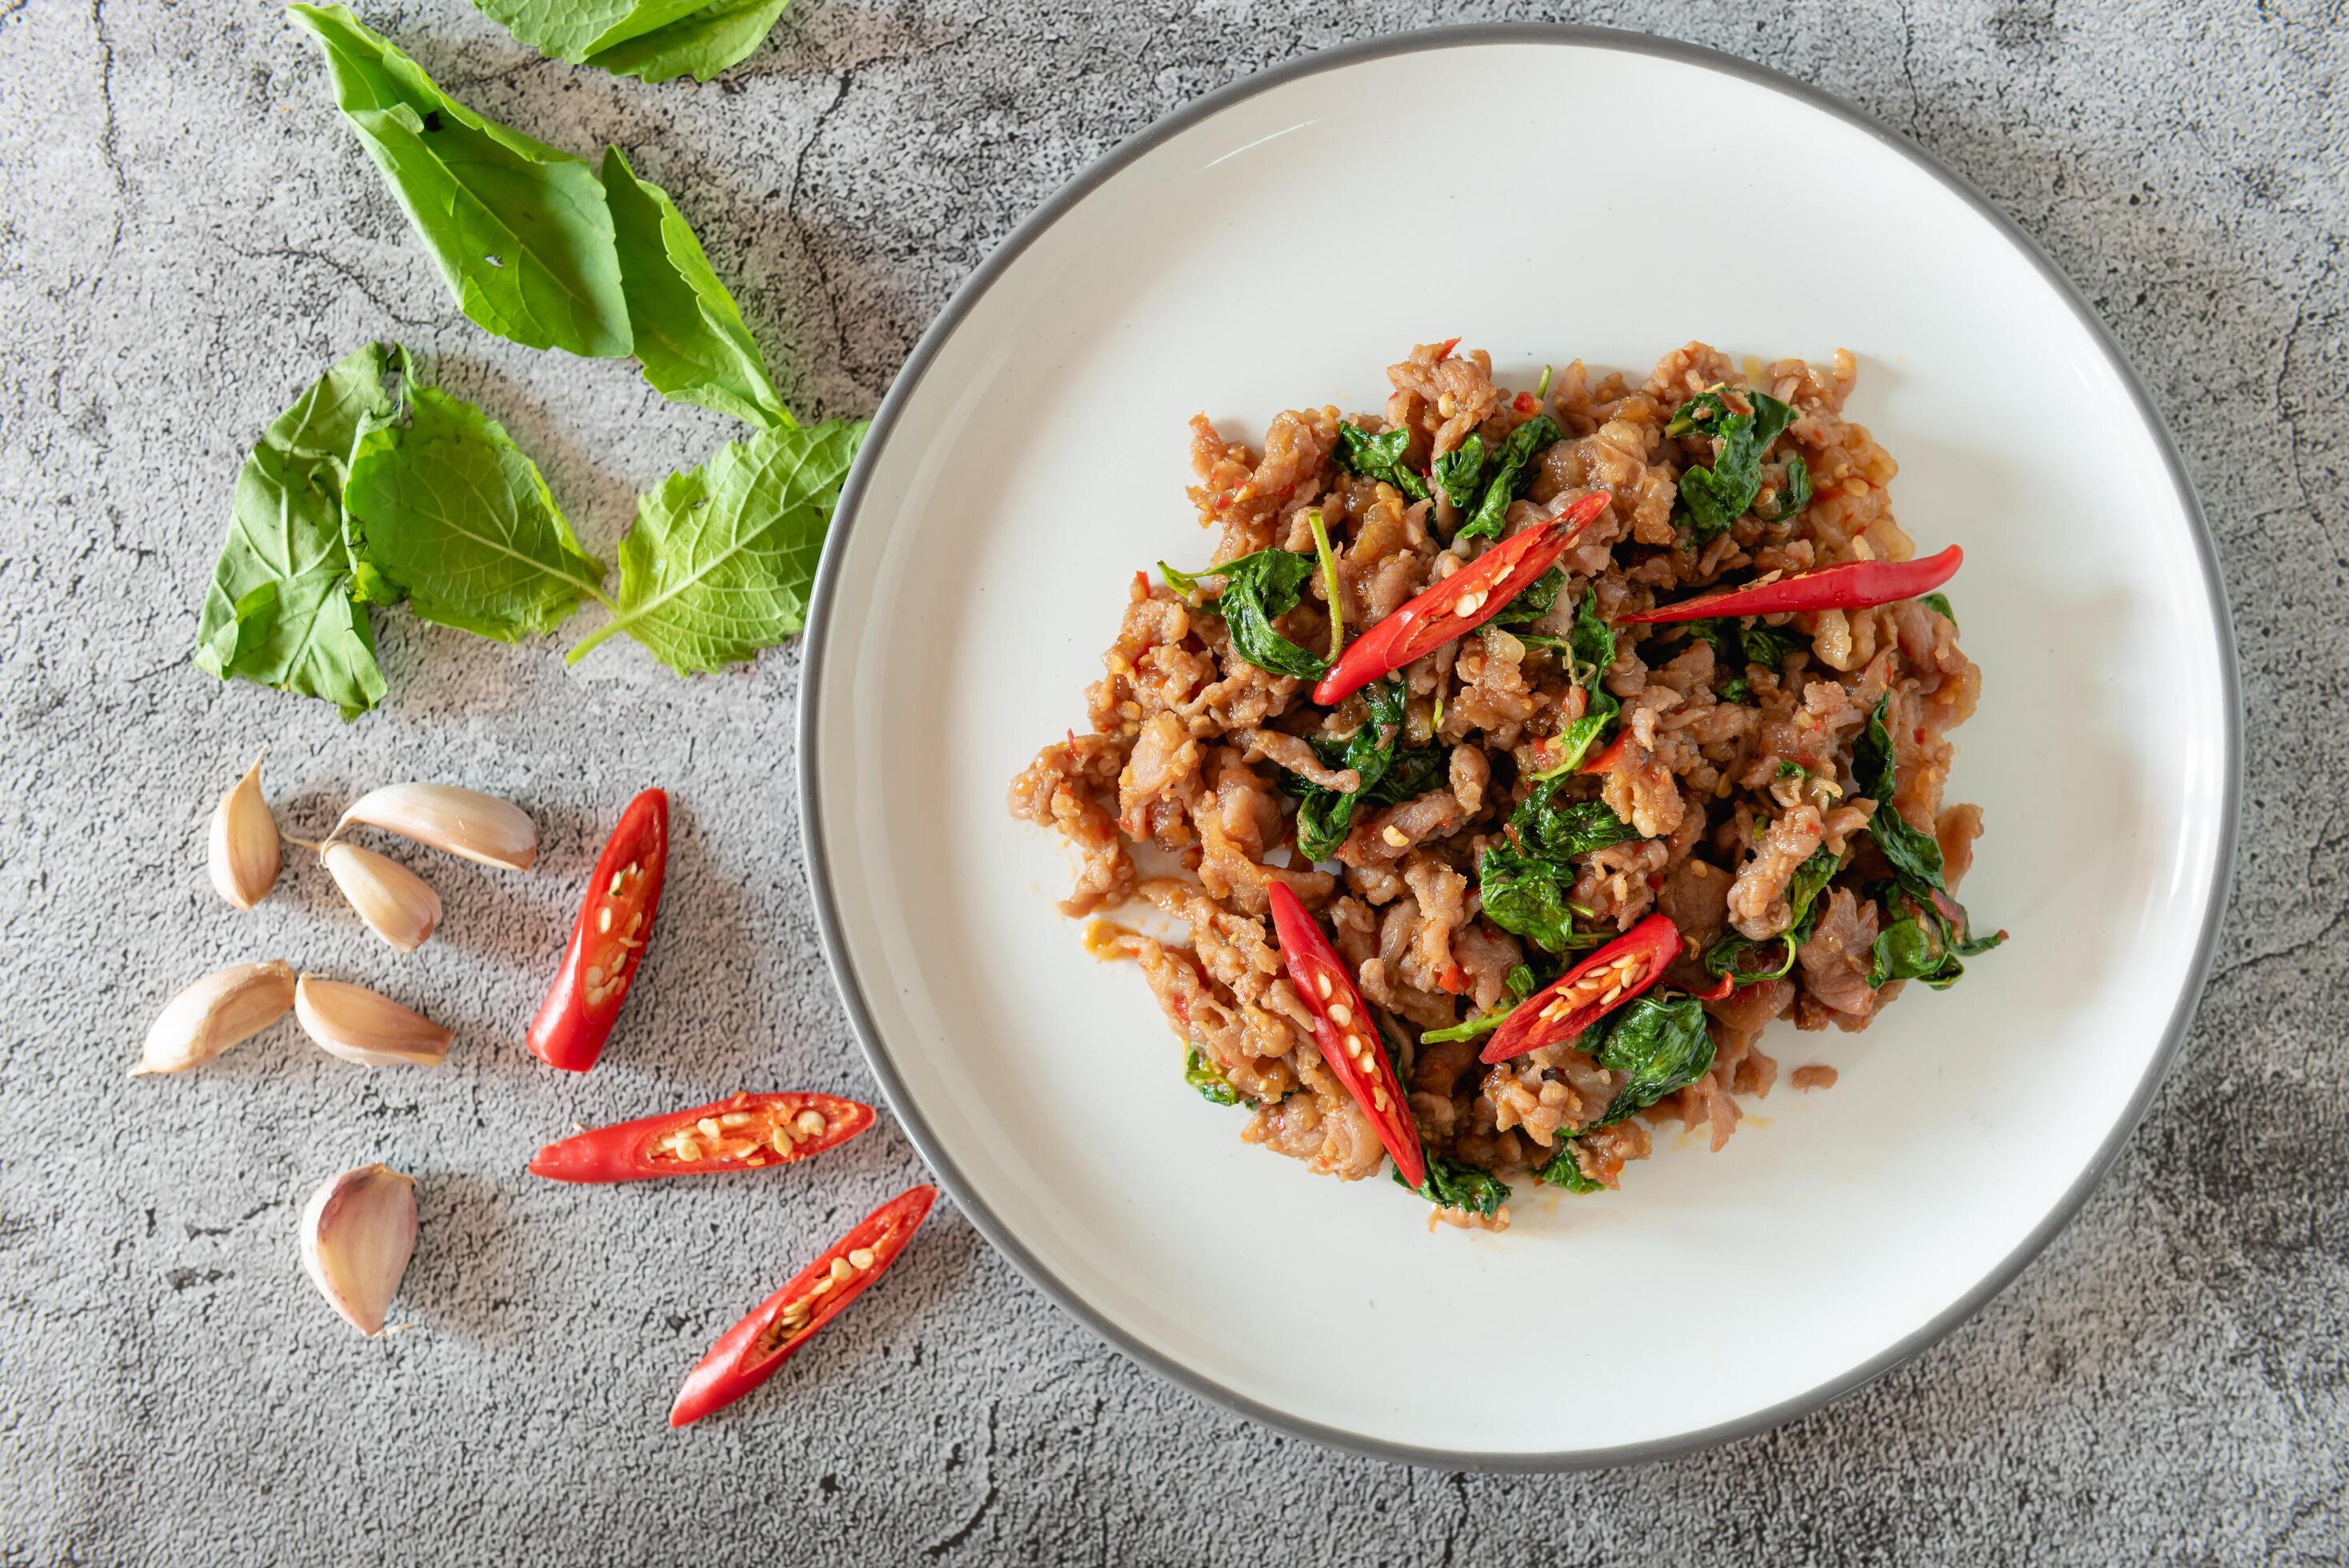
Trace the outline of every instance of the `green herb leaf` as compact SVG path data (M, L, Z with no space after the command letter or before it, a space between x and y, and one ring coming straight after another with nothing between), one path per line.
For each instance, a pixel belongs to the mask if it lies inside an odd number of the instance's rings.
M381 603L403 598L419 617L504 642L551 631L586 597L606 603L600 587L605 568L582 550L532 460L479 408L435 387L411 387L405 413L367 420L353 449L345 497L352 553L366 570L366 598Z
M1571 678L1587 692L1585 712L1557 737L1550 754L1559 758L1534 779L1543 781L1559 779L1574 771L1608 732L1620 714L1621 702L1599 682L1618 656L1618 638L1614 629L1597 614L1595 593L1587 593L1580 604L1567 644Z
M1754 514L1772 523L1783 521L1795 516L1810 503L1812 490L1806 461L1799 453L1787 458L1768 510L1763 510L1757 500Z
M674 23L696 12L708 0L474 0L478 7L524 43L548 57L579 65L594 53Z
M1816 901L1841 867L1839 857L1822 845L1801 863L1789 880L1787 897L1792 917L1787 932L1755 943L1731 930L1708 947L1703 961L1707 973L1717 978L1727 976L1738 986L1782 977L1792 970L1798 950L1812 935L1817 916ZM1750 954L1775 946L1780 947L1780 957L1770 966L1748 966Z
M675 474L656 492L640 500L636 523L619 546L621 579L617 614L568 651L573 663L613 634L626 632L680 675L709 671L743 659L800 630L831 513L866 426L830 420L818 426L771 429L724 448L703 467Z
M441 92L410 58L360 24L347 7L294 5L288 10L324 47L340 108L432 252L463 314L493 334L533 347L558 347L587 356L623 356L632 352L632 337L609 209L595 170L584 160L476 114Z
M588 54L581 63L654 83L689 74L705 82L748 57L764 41L791 0L716 0L684 17Z
M1429 1151L1425 1153L1426 1181L1416 1188L1404 1181L1400 1170L1392 1171L1392 1181L1440 1207L1460 1209L1491 1219L1509 1198L1510 1188L1489 1171Z
M1974 956L2002 944L2008 937L2003 930L1979 939L1972 934L1969 914L1946 895L1913 897L1910 889L1895 881L1877 890L1885 913L1872 952L1868 984L1876 988L1894 979L1917 979L1937 989L1946 989L1964 975L1963 958ZM1943 910L1956 911L1954 922Z
M1245 660L1271 673L1309 680L1318 679L1329 667L1329 662L1291 642L1274 628L1273 621L1298 604L1303 585L1316 571L1314 556L1276 549L1262 550L1195 573L1177 572L1159 563L1169 583L1188 593L1205 578L1222 578L1222 594L1202 607L1223 617L1236 647Z
M1186 1046L1184 1068L1184 1079L1209 1103L1226 1107L1239 1106L1243 1099L1225 1075L1195 1046Z
M1741 676L1725 682L1719 691L1720 699L1724 702L1753 706L1753 695L1750 683L1746 677Z
M403 387L411 376L406 352L396 345L372 343L343 358L272 423L239 471L230 522L202 606L193 662L215 677L242 679L334 703L347 719L371 709L386 692L366 611L354 598L352 565L346 543L343 495L350 455L362 424L394 415L401 394L387 382L396 376Z
M1485 917L1499 927L1556 954L1598 945L1600 936L1575 929L1576 909L1568 897L1577 873L1571 859L1640 837L1600 800L1561 803L1556 799L1558 781L1551 779L1536 789L1511 815L1512 834L1497 835L1488 842L1478 863L1479 890Z
M1299 850L1309 861L1324 861L1335 853L1349 833L1357 803L1392 804L1429 792L1444 779L1449 758L1440 748L1397 749L1407 712L1408 694L1402 676L1398 672L1362 688L1371 718L1340 746L1317 739L1313 744L1330 767L1354 769L1361 779L1354 793L1343 794L1284 773L1283 783L1299 800L1296 829Z
M1399 428L1374 436L1350 422L1340 423L1339 443L1334 455L1342 467L1361 477L1390 483L1414 501L1432 498L1425 478L1407 466L1403 459L1411 443L1410 431Z
M1771 444L1793 420L1794 409L1785 402L1755 390L1739 394L1750 405L1751 412L1734 413L1719 387L1698 394L1676 408L1665 433L1680 438L1693 433L1712 437L1718 442L1713 466L1690 465L1682 475L1679 487L1696 539L1701 542L1721 536L1753 507L1762 486L1761 464ZM1806 503L1809 481L1806 466L1801 480ZM1792 510L1781 510L1772 521L1792 515Z
M1537 415L1515 428L1499 450L1483 496L1471 518L1456 532L1454 542L1473 538L1499 538L1507 508L1529 489L1536 476L1533 464L1536 454L1562 438L1562 431L1547 415Z
M1454 1042L1478 1037L1497 1028L1507 1017L1514 1009L1514 1006L1497 1008L1491 1012L1470 1018L1455 1025L1423 1032L1420 1037L1422 1044Z
M1430 476L1455 507L1464 511L1475 508L1486 469L1487 450L1480 435L1471 434L1456 449L1434 458Z
M1702 1077L1712 1066L1715 1050L1701 1003L1692 995L1676 995L1667 999L1651 991L1634 999L1608 1020L1604 1045L1591 1053L1600 1066L1628 1076L1602 1119L1583 1131L1618 1122Z
M793 424L732 297L716 276L693 231L663 189L636 178L617 147L607 149L601 175L608 201L634 347L647 381L667 397L698 405L768 428Z
M1942 593L1937 591L1922 595L1923 602L1951 623L1953 629L1958 629L1958 623L1948 597Z
M1575 1140L1569 1137L1560 1142L1557 1151L1547 1162L1535 1170L1533 1173L1537 1181L1580 1194L1595 1193L1605 1191L1604 1184L1583 1174L1575 1157Z
M1552 567L1506 603L1505 607L1491 617L1486 624L1509 628L1531 626L1548 614L1565 585L1566 578L1562 568Z
M1890 696L1886 695L1876 707L1861 737L1855 742L1853 758L1855 779L1860 792L1878 802L1867 830L1899 875L1916 884L1913 890L1921 897L1923 889L1942 889L1942 857L1937 840L1909 825L1893 806L1897 785L1893 748L1887 724Z

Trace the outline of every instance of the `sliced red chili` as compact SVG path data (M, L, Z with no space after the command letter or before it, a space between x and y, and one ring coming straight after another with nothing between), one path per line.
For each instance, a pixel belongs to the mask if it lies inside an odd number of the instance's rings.
M1953 545L1932 556L1904 562L1865 561L1843 563L1770 582L1710 594L1619 617L1619 624L1664 624L1726 617L1863 608L1916 597L1940 587L1954 575L1962 562L1962 549Z
M1596 754L1586 759L1576 770L1579 774L1588 775L1603 774L1612 770L1623 753L1629 737L1627 733L1619 733L1615 739Z
M1426 1182L1424 1158L1415 1122L1370 1010L1354 985L1346 965L1287 883L1275 880L1268 884L1268 896L1284 965L1293 986L1313 1018L1313 1036L1326 1068L1366 1114L1381 1141L1410 1184L1415 1188Z
M738 1400L767 1380L820 1329L889 1268L926 1217L938 1195L936 1187L918 1185L883 1204L719 1338L684 1380L668 1418L672 1428L690 1424Z
M543 1147L528 1165L531 1173L567 1182L601 1183L751 1169L796 1161L835 1147L871 1127L875 1113L865 1104L828 1095L799 1092L755 1094L744 1092L711 1104L588 1130Z
M1575 1037L1607 1014L1626 1004L1655 985L1682 948L1681 934L1669 916L1653 913L1557 980L1520 1003L1495 1031L1480 1059L1486 1064L1497 1063Z
M1609 492L1597 491L1577 500L1555 519L1523 531L1490 549L1467 566L1406 602L1356 639L1313 689L1313 701L1332 707L1370 682L1407 665L1485 623L1547 572L1609 504Z
M662 890L667 852L667 798L662 789L645 789L629 804L598 860L558 973L527 1034L529 1048L552 1067L584 1072L595 1064L607 1040L650 936Z

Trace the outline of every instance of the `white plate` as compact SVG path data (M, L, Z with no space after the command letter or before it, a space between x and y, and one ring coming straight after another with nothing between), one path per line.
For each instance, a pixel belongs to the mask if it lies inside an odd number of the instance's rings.
M2232 647L2206 531L2170 445L2135 380L2072 289L1976 193L1843 105L1749 64L1628 34L1521 26L1428 33L1319 55L1217 93L1117 150L1045 206L964 287L890 392L838 512L809 629L800 745L804 833L831 962L874 1067L924 1154L978 1227L1071 1312L1144 1363L1234 1407L1318 1439L1432 1462L1543 1468L1655 1457L1801 1414L1919 1350L2002 1285L2072 1212L2136 1119L2179 1039L2209 959L2231 851L2240 741ZM1179 1049L1132 966L1094 964L1056 910L1069 859L1057 835L1009 819L1005 786L1039 747L1075 724L1137 567L1207 557L1189 503L1185 420L1199 408L1252 441L1284 407L1381 407L1384 367L1414 343L1454 335L1490 350L1508 383L1569 356L1644 376L1661 352L1699 336L1735 355L1857 353L1863 372L1853 410L1900 461L1897 511L1925 552L1961 542L1969 560L1951 591L1986 685L1951 786L1989 817L1967 903L2014 939L1945 995L1914 988L1863 1037L1773 1029L1764 1049L1842 1071L1830 1093L1774 1092L1717 1157L1669 1132L1616 1194L1577 1199L1521 1184L1506 1236L1428 1232L1425 1205L1383 1179L1344 1185L1237 1140L1243 1114L1203 1104L1178 1078Z

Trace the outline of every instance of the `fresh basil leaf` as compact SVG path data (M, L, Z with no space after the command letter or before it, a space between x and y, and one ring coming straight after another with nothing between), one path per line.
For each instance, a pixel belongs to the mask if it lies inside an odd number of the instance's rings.
M634 347L647 382L666 397L734 416L764 428L793 424L733 299L717 277L694 232L663 189L636 178L617 147L607 148L601 175L609 205Z
M595 170L581 159L480 116L444 94L411 59L359 23L347 7L295 5L288 9L325 49L339 106L438 262L461 311L484 329L520 344L598 357L626 356L633 342L610 211Z
M1507 507L1529 490L1534 479L1533 460L1537 453L1561 439L1562 431L1547 415L1537 415L1514 428L1495 457L1490 479L1473 515L1455 533L1454 542L1475 538L1499 538Z
M581 63L655 84L689 73L704 83L748 57L764 41L791 0L717 0L683 17L588 54Z
M1628 1075L1602 1118L1582 1132L1618 1122L1702 1077L1712 1065L1715 1050L1701 1003L1693 996L1677 995L1666 999L1652 992L1635 998L1608 1020L1604 1045L1591 1053L1601 1067Z
M1583 1175L1576 1160L1574 1140L1569 1137L1560 1142L1557 1152L1547 1162L1535 1170L1533 1175L1537 1181L1579 1194L1596 1193L1605 1191L1604 1183Z
M1195 573L1179 573L1160 563L1169 583L1188 593L1205 578L1220 577L1224 584L1221 595L1203 607L1223 618L1237 649L1247 661L1271 673L1308 680L1318 679L1329 667L1328 661L1291 642L1274 628L1274 620L1298 604L1303 586L1317 569L1314 556L1276 549L1262 550Z
M1242 1101L1242 1097L1223 1073L1195 1046L1186 1046L1184 1068L1184 1079L1209 1103L1226 1107L1238 1106Z
M482 410L437 388L411 387L404 412L367 421L353 449L345 496L352 553L369 573L366 596L374 603L403 598L419 618L507 642L553 630L586 597L608 603L600 588L605 567L583 551L533 462Z
M1681 475L1680 490L1695 538L1701 542L1721 536L1753 507L1761 488L1761 464L1772 442L1791 424L1795 412L1789 405L1758 390L1741 393L1752 411L1734 412L1718 387L1701 393L1679 407L1668 423L1666 434L1676 438L1696 433L1713 438L1718 443L1713 466L1692 464ZM1802 481L1807 501L1808 479L1806 466Z
M547 57L577 65L597 52L674 23L696 12L708 0L474 0L477 6L521 41Z
M1923 602L1951 623L1953 630L1958 628L1958 623L1947 595L1938 591L1922 595Z
M386 694L366 609L355 600L343 511L344 485L352 448L364 423L393 416L411 373L404 348L378 342L343 357L271 424L238 472L230 522L202 611L193 661L220 679L238 678L333 703L349 719L372 708Z
M656 493L640 499L636 523L618 547L621 577L617 614L567 652L572 663L615 633L626 632L680 675L709 671L740 661L800 630L832 510L866 427L861 422L828 421L821 425L767 430L721 449L705 466L672 475Z
M1475 507L1487 466L1486 448L1480 435L1470 434L1458 449L1434 458L1430 476L1455 508L1466 511Z
M1411 432L1398 428L1374 436L1348 421L1339 426L1339 442L1334 455L1342 467L1360 477L1390 483L1414 501L1432 499L1426 479L1407 466L1404 459L1411 443Z
M1910 826L1893 806L1897 785L1893 748L1887 724L1890 696L1880 698L1853 751L1854 778L1860 792L1878 803L1867 830L1899 875L1917 884L1919 889L1942 889L1942 855L1935 838Z
M1400 1170L1392 1171L1393 1181L1440 1207L1460 1209L1491 1219L1510 1197L1510 1188L1489 1171L1429 1151L1425 1153L1426 1181L1416 1188L1404 1181Z

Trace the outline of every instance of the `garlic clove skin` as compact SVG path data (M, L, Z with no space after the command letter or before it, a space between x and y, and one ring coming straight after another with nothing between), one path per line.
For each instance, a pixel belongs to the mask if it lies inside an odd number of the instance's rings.
M385 1317L412 1253L418 1228L414 1180L378 1162L344 1172L323 1184L310 1198L303 1213L300 1241L303 1264L312 1282L335 1309L364 1335L373 1337L382 1332Z
M441 915L441 903L434 890L412 871L385 856L355 845L330 841L320 847L320 858L346 898L371 929L400 953L411 953L432 934Z
M133 1069L133 1077L173 1074L199 1067L275 1022L294 1006L297 987L294 970L286 961L274 959L227 967L204 977L176 995L150 1026L144 1041L140 1064Z
M372 790L346 810L330 837L338 837L350 823L357 821L378 827L433 848L484 864L517 871L530 870L537 855L537 836L532 820L522 810L499 797L450 786L409 783Z
M438 1066L445 1061L454 1034L421 1015L366 987L305 973L295 986L293 1006L298 1023L317 1045L337 1057L368 1066Z
M270 892L282 869L279 834L270 809L259 785L260 757L241 781L221 797L211 820L207 864L212 884L223 899L241 910L250 910Z

